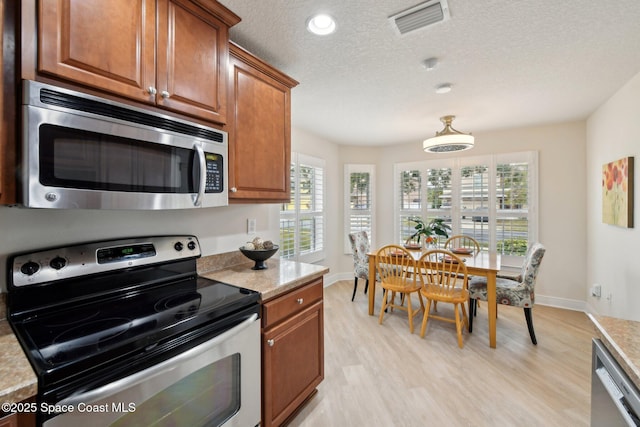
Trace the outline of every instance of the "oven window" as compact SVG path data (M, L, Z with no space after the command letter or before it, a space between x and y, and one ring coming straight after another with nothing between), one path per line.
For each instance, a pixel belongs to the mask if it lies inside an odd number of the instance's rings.
M43 185L56 187L112 191L156 193L197 193L199 168L198 163L194 161L194 150L86 131L45 124L40 127L40 181Z
M236 353L203 368L193 373L154 395L137 406L135 412L130 412L113 423L112 427L149 426L165 427L174 426L220 426L240 409L240 354Z

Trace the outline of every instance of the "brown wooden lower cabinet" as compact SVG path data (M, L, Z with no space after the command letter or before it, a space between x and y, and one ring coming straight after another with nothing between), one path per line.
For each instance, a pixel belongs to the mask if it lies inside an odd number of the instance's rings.
M0 427L35 427L36 423L35 411L24 411L20 412L2 415L2 412L0 412ZM17 404L20 405L31 408L31 405L35 405L35 397L33 397L22 401Z
M322 278L277 298L264 303L262 339L262 388L263 394L262 427L281 426L315 392L317 385L324 379L324 360Z
M18 413L14 413L2 416L0 414L0 427L35 427L36 424L35 419L35 413L31 412L22 412ZM34 402L34 400L29 400L29 402Z
M0 427L18 427L18 417L16 413L4 416L0 416Z

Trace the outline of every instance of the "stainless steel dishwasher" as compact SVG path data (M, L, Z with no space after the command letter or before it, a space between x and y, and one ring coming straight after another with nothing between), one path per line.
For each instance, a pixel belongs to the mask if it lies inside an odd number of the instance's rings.
M600 339L593 339L592 348L592 379L591 402L591 427L604 426L608 427L621 426L640 426L640 395L639 391L603 344Z

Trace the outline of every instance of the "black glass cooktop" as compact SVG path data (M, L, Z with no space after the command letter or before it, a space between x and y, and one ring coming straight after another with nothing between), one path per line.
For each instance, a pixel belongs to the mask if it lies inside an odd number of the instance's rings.
M259 303L259 293L201 277L192 276L165 284L130 290L106 297L87 301L68 306L61 310L52 308L12 322L17 335L29 350L31 360L37 373L51 372L69 365L90 361L97 357L101 359L121 356L127 353L151 349L164 340L181 335L190 330L220 321L237 311Z

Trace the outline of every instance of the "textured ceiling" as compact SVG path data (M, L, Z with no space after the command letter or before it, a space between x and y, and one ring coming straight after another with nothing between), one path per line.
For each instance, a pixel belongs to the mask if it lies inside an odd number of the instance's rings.
M640 0L622 0L614 2L586 0L448 0L451 19L401 36L394 31L387 17L423 2L417 0L219 0L243 20L230 30L231 39L300 82L292 93L292 125L340 144L361 145L382 145L421 141L443 128L438 118L449 113L457 116L452 126L461 131L475 132L584 119L640 70ZM305 20L315 12L329 13L336 19L338 28L334 34L323 37L311 35L305 28ZM440 60L435 70L427 71L420 63L431 56ZM435 94L435 86L449 82L454 90L446 94Z

